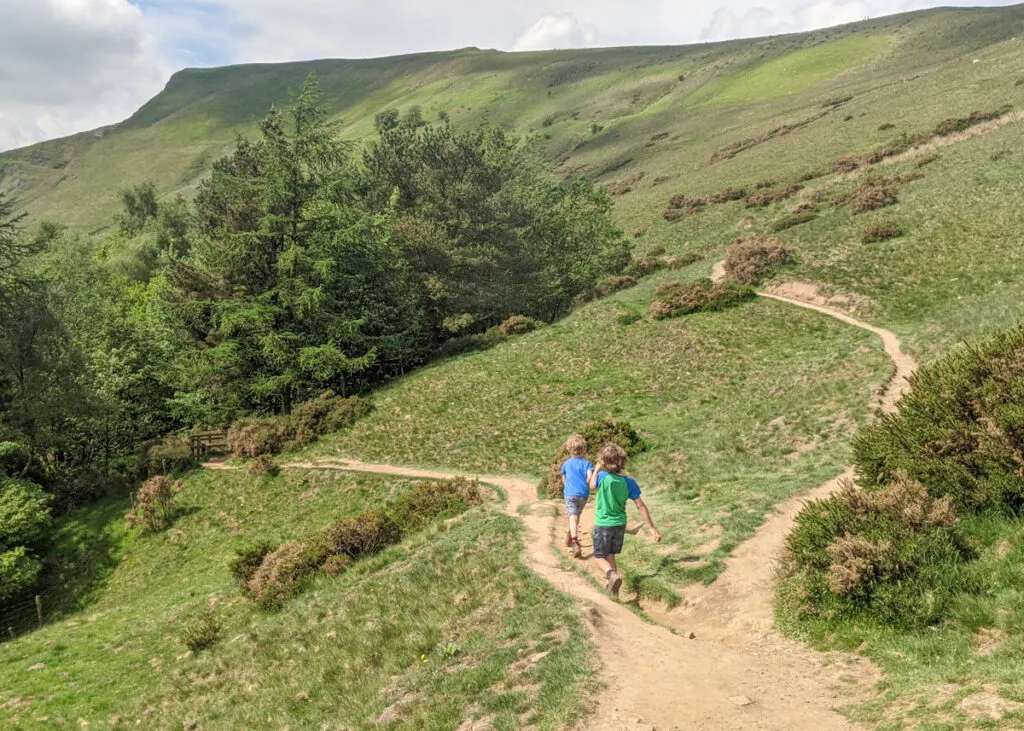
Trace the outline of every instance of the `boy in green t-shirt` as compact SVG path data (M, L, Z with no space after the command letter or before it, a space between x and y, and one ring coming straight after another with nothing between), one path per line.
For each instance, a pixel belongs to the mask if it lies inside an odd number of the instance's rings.
M660 543L661 535L655 527L647 507L641 498L641 490L635 480L624 475L627 456L623 448L614 444L606 444L600 451L596 464L588 480L590 489L597 492L593 538L595 560L607 578L609 591L617 596L623 580L617 571L616 555L621 553L627 521L626 504L628 500L633 500L650 530L655 541Z

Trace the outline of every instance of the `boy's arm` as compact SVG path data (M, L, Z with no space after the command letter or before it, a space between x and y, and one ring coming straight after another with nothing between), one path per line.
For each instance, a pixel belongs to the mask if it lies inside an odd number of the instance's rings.
M661 534L656 528L653 522L649 511L642 498L638 498L634 501L636 506L639 510L651 532L655 542L661 542L662 538Z
M603 462L599 461L594 465L593 469L588 472L588 485L591 492L595 491L597 488L597 479L599 472L604 468Z

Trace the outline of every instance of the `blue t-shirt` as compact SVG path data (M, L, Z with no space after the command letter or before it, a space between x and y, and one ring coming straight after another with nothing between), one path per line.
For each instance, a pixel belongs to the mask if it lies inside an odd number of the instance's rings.
M565 476L564 497L588 497L590 493L587 477L589 471L593 469L592 465L587 459L580 457L571 457L562 465L561 474Z

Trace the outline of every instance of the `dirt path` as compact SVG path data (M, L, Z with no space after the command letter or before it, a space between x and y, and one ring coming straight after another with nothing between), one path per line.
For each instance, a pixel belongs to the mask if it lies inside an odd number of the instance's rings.
M523 522L526 532L526 562L531 569L586 608L598 653L598 679L610 689L598 694L597 707L582 728L609 731L636 729L776 730L811 731L855 728L833 709L866 696L878 678L877 670L863 658L842 654L818 654L773 630L773 561L805 500L829 495L850 472L777 507L754 536L732 555L723 574L712 586L689 591L681 608L671 611L644 606L658 624L650 624L560 562L555 545L564 527L548 503L537 500L534 482L516 477L476 475L481 481L503 488L508 497L503 510ZM879 399L883 410L893 410L917 364L902 352L897 336L817 302L810 291L790 289L761 293L765 297L822 313L879 335L895 366L894 376ZM365 463L353 460L319 460L284 465L293 468L315 468L446 479L461 473ZM715 278L725 276L721 264L715 264Z

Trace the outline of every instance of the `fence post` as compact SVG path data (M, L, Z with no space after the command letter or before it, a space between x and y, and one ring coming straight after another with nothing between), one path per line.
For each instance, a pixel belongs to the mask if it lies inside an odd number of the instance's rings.
M11 640L15 639L15 634L14 629L12 626L8 626L8 633L10 637Z
M35 597L35 603L37 615L38 623L41 628L44 624L43 615L43 608L41 598L38 594Z

